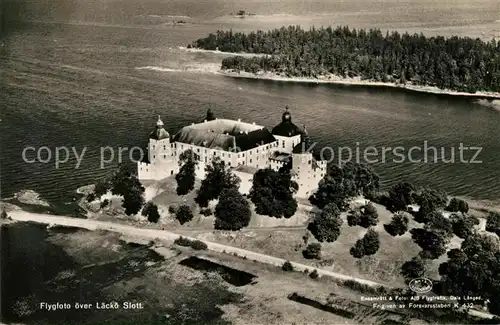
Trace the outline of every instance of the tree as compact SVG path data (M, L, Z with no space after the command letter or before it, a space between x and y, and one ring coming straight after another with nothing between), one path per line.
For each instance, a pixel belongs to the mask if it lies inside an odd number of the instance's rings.
M3 209L0 215L0 219L7 219L8 217L8 215L6 211L4 210L6 209Z
M321 259L321 244L317 243L310 243L303 252L303 256L307 259Z
M356 258L360 258L364 256L365 255L364 251L364 247L362 239L359 240L358 239L353 247L351 247L350 252L351 255Z
M396 213L392 218L391 222L388 224L384 224L384 228L386 231L388 233L392 236L401 236L407 232L408 228L409 218L405 215L402 213Z
M351 211L347 216L348 225L351 226L356 226L360 224L361 220L361 213L358 211Z
M417 256L412 259L413 260L407 261L403 264L401 269L401 273L405 279L405 282L408 283L413 279L418 278L420 278L424 276L426 271L426 266L423 259L419 256Z
M377 225L378 221L378 213L375 207L372 203L368 203L360 208L360 212L354 211L347 215L347 219L349 226L360 226L366 228Z
M424 229L426 229L438 233L444 237L451 237L453 233L453 231L452 222L442 214L438 212L434 212L429 215L431 216L428 220L424 227Z
M202 182L195 199L196 203L198 203L200 207L207 207L210 200L218 199L223 191L223 190L233 188L238 188L240 181L239 177L236 177L219 157L212 158L211 164L207 165L205 169L206 175L205 179Z
M95 199L99 199L100 198L110 190L111 186L110 180L108 178L104 178L104 179L99 180L95 185L94 189Z
M364 237L356 241L355 245L350 249L350 254L356 258L360 258L366 255L372 255L376 253L380 247L380 243L379 236L377 232L370 228L365 234Z
M465 215L461 215L453 214L450 218L452 225L453 233L460 238L464 239L473 234L474 232L474 227L478 225L481 222L476 217Z
M463 200L455 198L452 198L449 203L445 210L451 212L458 212L467 213L469 209L468 203Z
M249 203L235 187L224 189L221 195L218 203L215 209L215 229L228 230L239 230L248 225L251 219L251 212Z
M422 248L422 257L432 259L436 259L446 252L446 244L447 242L444 236L440 233L433 230L424 229L420 228L415 228L410 230L411 235L414 242Z
M337 206L333 202L323 208L322 212L315 216L312 222L308 224L308 229L319 242L332 242L336 241L340 234L340 229L342 225L343 221L340 217L340 211Z
M144 204L143 194L145 190L130 166L124 164L120 164L117 171L112 175L110 182L111 192L115 195L123 196L123 201L122 205L125 209L125 213L128 215L133 215L139 212Z
M194 188L196 167L198 163L199 156L190 149L183 152L179 157L179 162L180 168L178 173L175 177L177 183L177 187L176 191L178 195L185 195L189 193Z
M177 219L181 225L182 225L192 220L193 218L194 217L190 207L187 205L182 205L178 207L175 214Z
M486 227L486 231L490 232L495 233L499 236L500 236L500 213L494 212L490 212L487 217Z
M393 186L389 191L389 202L388 200L389 205L387 207L389 211L393 212L402 211L406 211L408 205L414 204L414 197L415 187L410 183L406 182L402 182Z
M259 214L279 218L283 217L288 218L294 215L297 209L297 202L293 195L299 187L295 182L291 180L291 174L285 171L279 172L268 168L259 170L254 174L253 181L253 185L250 191L249 196L252 201L255 205L256 211Z
M148 221L153 223L157 223L160 218L160 216L157 205L150 201L145 204L145 205L142 211L142 215L147 217Z
M365 235L362 240L363 241L364 253L366 255L371 255L375 254L378 250L380 246L380 242L378 233L372 229L370 228Z
M443 191L432 189L427 187L420 190L419 193L415 194L415 201L419 206L419 210L414 217L417 222L423 222L428 214L438 209L446 206L447 200L447 194Z
M378 213L375 207L372 203L367 204L361 208L361 213L359 223L360 226L366 228L377 225L378 221Z

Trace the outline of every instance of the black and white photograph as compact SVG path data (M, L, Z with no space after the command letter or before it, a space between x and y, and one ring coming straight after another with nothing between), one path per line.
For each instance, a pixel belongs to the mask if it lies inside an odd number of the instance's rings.
M0 0L0 325L426 325L500 324L500 0Z

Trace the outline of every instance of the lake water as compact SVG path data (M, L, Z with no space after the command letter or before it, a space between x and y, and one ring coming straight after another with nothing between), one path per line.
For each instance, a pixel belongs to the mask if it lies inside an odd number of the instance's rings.
M463 195L478 199L498 199L500 172L500 110L466 98L456 98L386 89L234 79L216 74L223 55L211 53L193 53L179 47L218 29L246 30L277 27L285 24L320 25L348 24L353 27L422 31L429 35L456 34L487 38L500 36L500 7L496 0L443 2L439 4L429 0L411 1L298 1L201 1L187 0L135 2L120 0L116 1L50 0L41 5L30 1L9 1L7 18L18 22L8 22L2 38L0 53L0 119L0 152L2 196L6 197L22 189L33 189L53 203L64 203L77 187L93 182L116 166L118 157L100 169L100 148L144 146L159 113L171 135L184 125L202 120L209 106L218 117L245 120L271 127L278 123L285 105L290 105L294 122L299 125L306 124L310 134L319 146L377 147L420 146L427 140L429 146L444 146L450 156L450 147L479 146L484 148L477 158L481 164L390 162L373 164L386 185L402 180L438 187L456 195ZM22 153L27 146L56 148L61 146L74 147L79 153L87 147L78 169L74 156L56 169L53 158L48 164L23 162ZM228 15L241 9L257 15L241 19ZM188 24L172 26L172 20L186 20ZM472 159L472 153L465 153L465 159Z

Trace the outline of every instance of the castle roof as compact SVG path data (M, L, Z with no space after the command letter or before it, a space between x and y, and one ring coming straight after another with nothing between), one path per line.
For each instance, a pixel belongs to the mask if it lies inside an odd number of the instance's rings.
M280 136L291 137L301 134L301 131L299 127L292 123L291 114L290 114L288 106L287 106L282 116L282 121L272 129L272 134Z
M169 133L163 128L164 124L159 115L158 118L156 125L156 129L151 132L149 138L151 139L158 140L165 139L170 137Z
M244 151L254 148L258 146L276 141L274 137L267 128L260 126L239 121L224 119L216 119L214 120L183 127L174 137L174 141L201 146L212 149L218 149L226 151L234 151L237 149Z

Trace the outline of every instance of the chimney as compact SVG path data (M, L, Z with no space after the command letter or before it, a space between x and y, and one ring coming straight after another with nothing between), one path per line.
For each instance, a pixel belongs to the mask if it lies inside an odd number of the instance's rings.
M254 122L252 122L252 125L256 125L256 123Z
M208 121L205 119L204 122L205 123Z
M238 119L238 122L241 122L241 119Z

